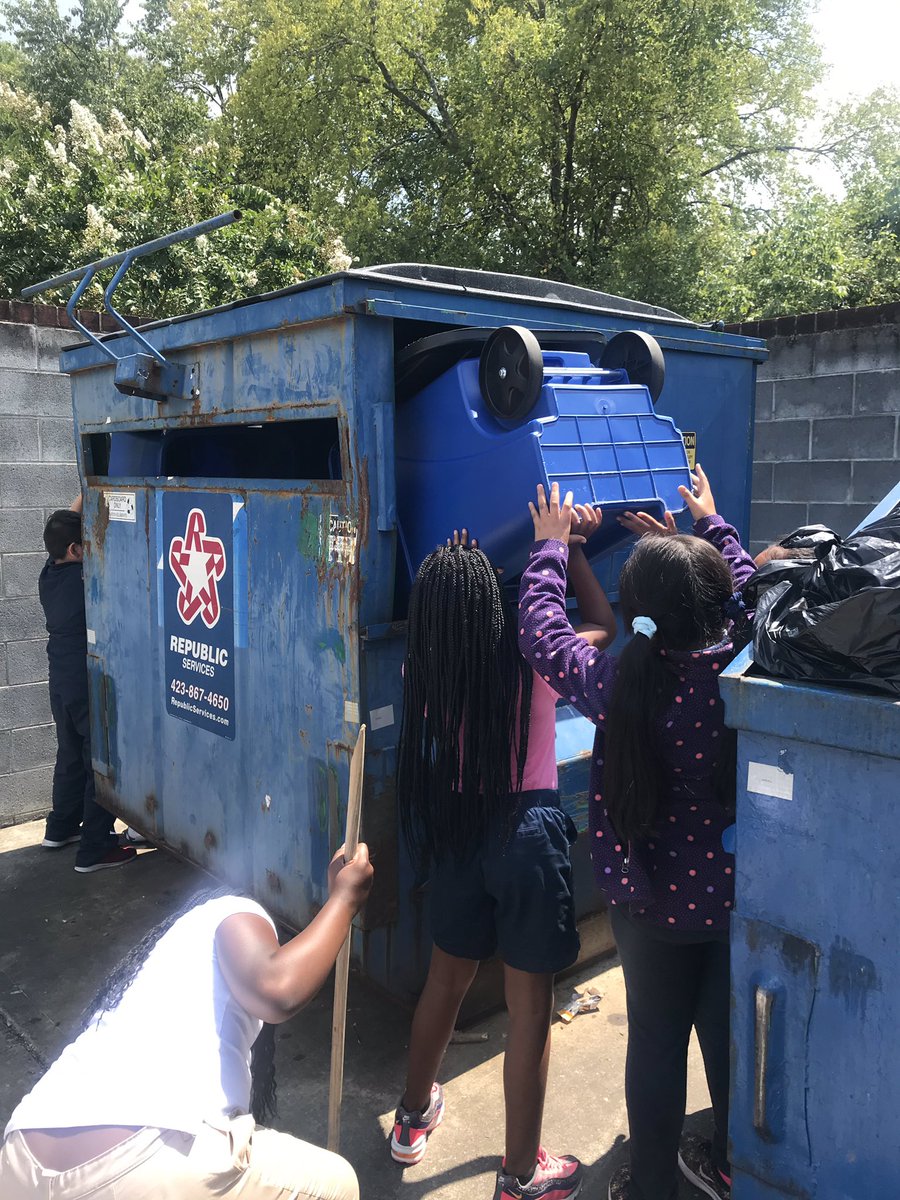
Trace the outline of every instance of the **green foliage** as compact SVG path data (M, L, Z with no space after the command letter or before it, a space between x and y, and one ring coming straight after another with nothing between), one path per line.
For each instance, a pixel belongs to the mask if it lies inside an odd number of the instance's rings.
M700 319L729 319L895 298L900 292L900 99L886 91L833 113L815 146L798 149L820 63L808 22L808 0L304 0L147 0L135 30L123 23L123 0L83 0L61 12L55 0L0 0L10 41L0 44L0 289L11 295L21 284L238 205L252 212L247 221L192 248L176 249L128 277L130 305L159 315L234 299L348 261L336 229L359 261L433 261L554 277L662 303ZM845 198L827 197L797 171L807 151L830 158L844 177Z
M114 110L105 127L78 101L71 101L69 127L51 126L48 106L0 81L0 137L8 153L0 160L0 293L14 296L24 285L149 240L169 230L191 225L230 208L240 207L246 215L238 225L172 248L139 264L127 274L116 296L122 310L161 316L194 310L292 283L347 263L340 241L295 206L284 203L263 190L236 182L234 172L224 169L221 150L213 140L192 143L166 154ZM85 294L85 306L102 303L99 284ZM62 303L69 293L41 298Z

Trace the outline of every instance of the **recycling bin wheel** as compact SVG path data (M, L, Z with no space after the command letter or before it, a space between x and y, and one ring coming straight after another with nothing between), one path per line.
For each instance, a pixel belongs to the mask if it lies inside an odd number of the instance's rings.
M527 416L537 404L543 384L543 358L538 340L529 329L518 326L503 326L495 331L485 344L480 356L479 367L479 383L481 392L491 411L500 419L518 421Z
M630 383L645 385L650 393L651 400L655 404L662 390L665 378L665 365L663 351L655 338L641 331L623 331L613 336L604 348L600 362L601 367L607 369L625 369Z

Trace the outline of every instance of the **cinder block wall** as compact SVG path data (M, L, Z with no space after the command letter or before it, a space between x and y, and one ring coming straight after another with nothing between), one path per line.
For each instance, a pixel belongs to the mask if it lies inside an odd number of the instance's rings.
M46 557L41 538L46 517L56 508L68 505L78 492L69 380L57 372L59 349L80 339L66 324L65 314L54 308L1 301L0 306L0 827L47 812L55 747L47 689L46 635L37 592L37 578Z
M846 536L900 478L900 303L783 318L734 326L735 331L766 338L771 356L758 372L751 535L753 553L802 524L823 523Z

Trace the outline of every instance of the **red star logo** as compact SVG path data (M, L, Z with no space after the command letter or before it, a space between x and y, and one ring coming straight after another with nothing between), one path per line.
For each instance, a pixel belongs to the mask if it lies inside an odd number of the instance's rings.
M211 629L217 624L221 612L217 586L217 581L222 578L226 568L225 547L220 539L206 536L206 521L202 510L195 508L189 512L184 539L177 537L172 539L169 552L169 564L180 585L177 597L178 612L186 625L190 625L199 614L206 627Z

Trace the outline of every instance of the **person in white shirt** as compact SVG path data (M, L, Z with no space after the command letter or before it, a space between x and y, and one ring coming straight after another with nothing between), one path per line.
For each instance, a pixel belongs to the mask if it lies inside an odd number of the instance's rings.
M281 947L270 916L253 900L219 891L195 896L188 907L150 931L110 977L91 1006L87 1027L62 1053L11 1115L0 1152L0 1195L5 1200L77 1200L115 1196L115 1200L202 1200L212 1197L264 1200L359 1200L358 1182L352 1167L342 1157L258 1124L274 1113L274 1025L293 1017L321 988L373 883L367 847L361 843L355 857L345 865L341 849L329 867L329 899L307 928Z

